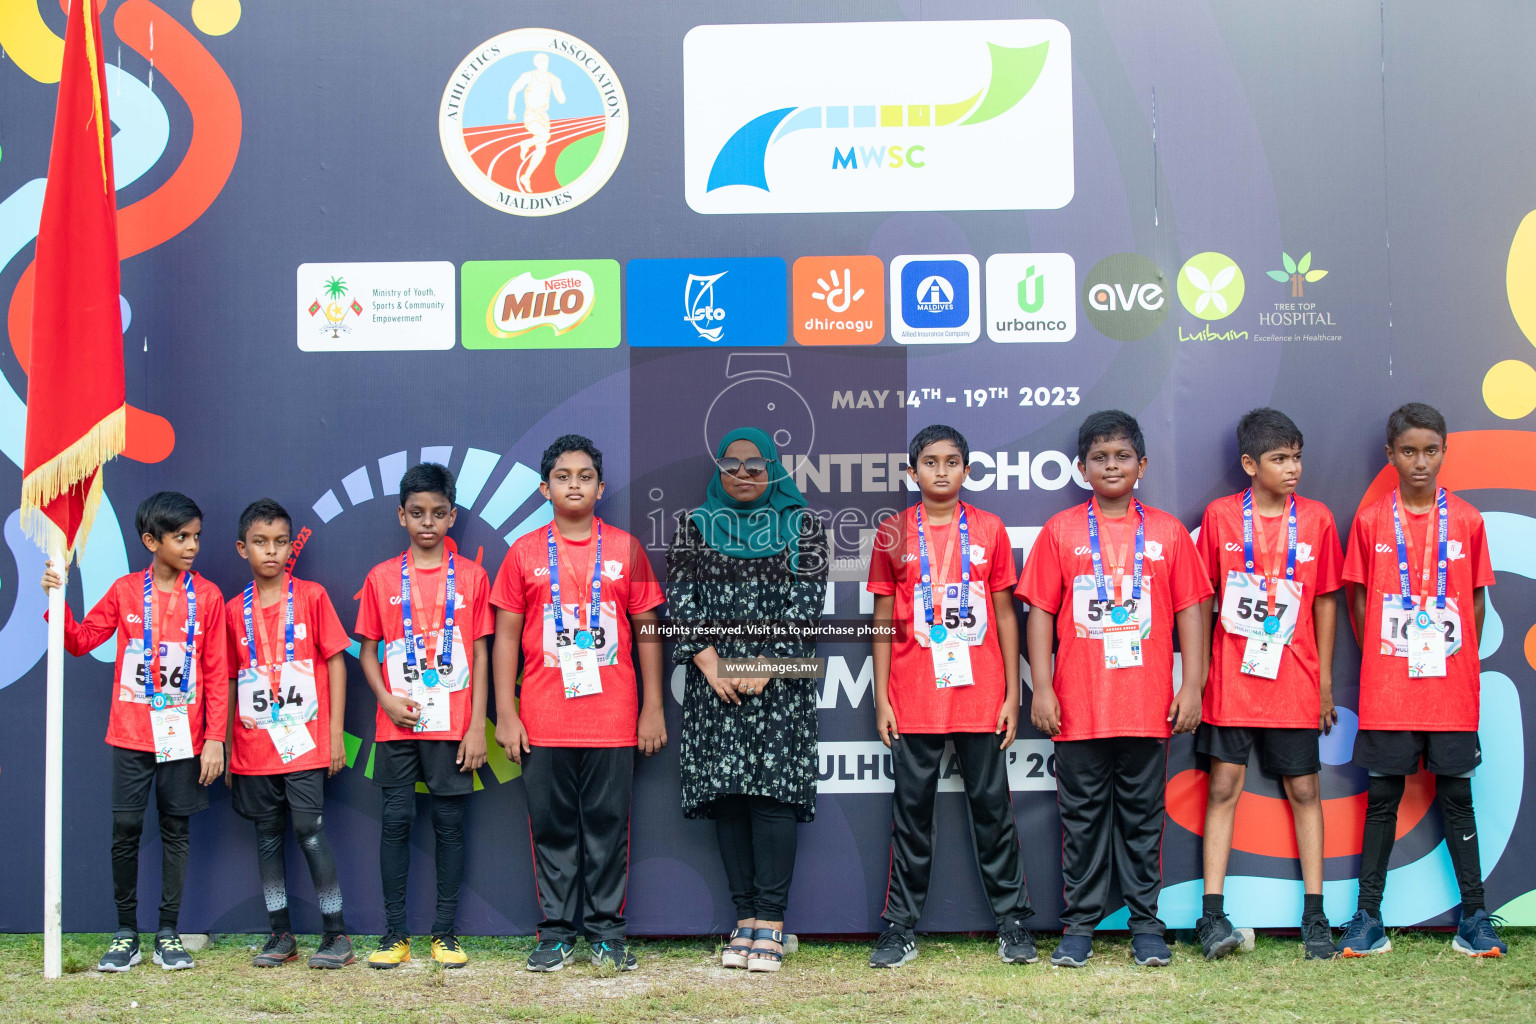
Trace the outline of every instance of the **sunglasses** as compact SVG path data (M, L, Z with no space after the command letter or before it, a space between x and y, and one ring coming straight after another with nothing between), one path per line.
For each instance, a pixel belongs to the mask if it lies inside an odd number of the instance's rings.
M721 472L727 475L738 475L743 468L749 477L760 477L766 472L768 461L763 457L754 457L743 460L731 457L725 457L714 460Z

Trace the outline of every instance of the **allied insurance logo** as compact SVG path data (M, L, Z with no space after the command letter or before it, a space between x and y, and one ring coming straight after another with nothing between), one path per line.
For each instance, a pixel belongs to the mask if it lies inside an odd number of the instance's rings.
M620 344L620 267L615 260L466 261L462 266L462 336L465 349L538 349L613 348Z
M1074 194L1070 33L1053 19L698 26L684 40L684 150L686 203L703 214L1012 209L1058 209Z
M521 216L546 216L569 210L590 198L606 183L620 161L627 140L628 112L623 88L608 62L584 41L557 30L530 28L505 32L484 42L457 67L444 90L439 117L440 139L447 162L460 183L474 196L493 208Z

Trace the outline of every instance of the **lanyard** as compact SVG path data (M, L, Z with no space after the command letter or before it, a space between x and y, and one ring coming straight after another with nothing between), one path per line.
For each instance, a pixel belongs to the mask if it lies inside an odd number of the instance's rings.
M596 533L592 567L591 596L586 628L578 630L575 639L577 647L589 648L593 645L594 639L590 630L601 622L602 523L600 519L593 520ZM549 526L547 538L551 601L553 607L554 627L557 635L564 633L558 551L555 536L556 529L553 523Z
M1255 572L1254 542L1255 532L1255 516L1253 508L1253 492L1251 486L1243 495L1243 535L1245 568L1248 573ZM1295 577L1298 533L1298 522L1295 497L1293 493L1289 498L1286 533L1287 543L1286 568L1286 579L1293 581ZM1279 632L1280 622L1275 613L1275 590L1269 586L1269 574L1260 570L1260 588L1267 596L1267 613L1264 626L1266 632L1275 633Z
M923 523L922 508L920 504L916 510L916 526L918 538L921 591L926 621L930 628L934 626L933 580L930 568L929 552ZM967 514L962 502L958 507L958 521L957 530L961 552L961 602L958 613L962 620L969 616L969 605L971 564ZM940 567L940 576L948 569L951 547L947 546L943 563ZM954 543L955 534L951 534L950 546ZM943 633L936 638L942 641Z
M161 649L155 645L153 622L154 605L152 568L145 570L143 589L143 638L144 652L150 659L145 676L145 693L147 698L153 698L159 675ZM195 655L196 599L192 573L186 572L184 581L187 604L185 656L180 688L183 693L188 692L188 683ZM178 596L173 587L166 617L167 624L173 616Z
M280 673L275 670L279 663L269 653L264 620L259 612L253 614L255 586L254 581L245 588L243 599L243 611L246 633L250 651L250 668L254 675L259 668L258 654L268 662L270 690L275 698L280 695ZM284 663L295 658L295 632L294 587L292 576L287 576ZM275 699L271 703L271 712L274 722L278 719L280 712L280 703ZM258 653L258 635L261 649Z
M1111 598L1104 574L1100 543L1100 533L1096 513L1097 497L1090 499L1087 510L1088 528L1091 556L1099 601L1110 602ZM1145 518L1143 508L1133 496L1132 503L1138 518L1134 541L1134 564L1132 597L1137 603L1141 599L1145 538ZM1111 616L1117 623L1127 620L1130 614L1124 609L1117 607L1111 611ZM1117 575L1117 592L1119 582L1123 577L1123 568ZM1116 619L1116 613L1120 613L1120 617Z
M1436 508L1438 523L1438 563L1436 597L1437 608L1443 611L1446 607L1449 529L1447 492L1441 486L1437 489ZM1395 536L1399 566L1401 594L1404 610L1414 609L1409 569L1407 545L1399 508L1399 492L1394 490L1392 498ZM1430 537L1426 535L1426 547L1425 560L1429 559ZM1423 573L1427 577L1427 565Z
M411 597L414 562L412 551L402 553L401 568L401 602L404 633L407 641L406 660L407 668L416 670L418 647L425 658L426 642L425 630L421 635L414 631ZM451 551L447 556L445 580L438 596L446 608L439 648L438 663L451 671L456 585L454 557ZM421 672L422 682L429 687L438 684L438 674L436 669L428 667ZM430 620L425 624L428 631L437 617L437 608L434 604Z

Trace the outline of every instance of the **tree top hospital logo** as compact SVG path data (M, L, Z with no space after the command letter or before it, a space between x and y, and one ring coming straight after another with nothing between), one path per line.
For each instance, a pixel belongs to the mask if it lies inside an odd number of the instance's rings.
M862 211L1056 209L1068 204L1074 193L1070 33L1059 21L1023 20L697 26L684 39L684 149L686 202L703 214Z
M623 88L608 62L584 41L557 30L530 28L505 32L488 40L467 56L455 70L444 91L439 114L440 141L449 166L462 185L485 204L519 216L548 216L579 206L602 188L617 167L627 142L628 110Z

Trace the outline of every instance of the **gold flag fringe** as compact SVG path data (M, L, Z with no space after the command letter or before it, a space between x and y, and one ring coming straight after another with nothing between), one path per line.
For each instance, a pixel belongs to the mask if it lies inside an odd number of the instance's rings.
M126 406L120 406L88 430L82 437L56 456L24 477L21 498L21 524L27 535L46 550L51 531L58 528L40 511L66 490L101 468L105 462L121 453L125 445ZM85 500L81 524L74 543L66 553L66 560L71 559L90 532L102 493L102 476L97 472Z

